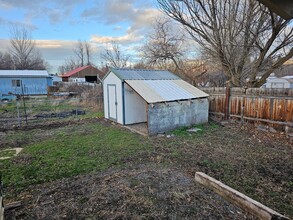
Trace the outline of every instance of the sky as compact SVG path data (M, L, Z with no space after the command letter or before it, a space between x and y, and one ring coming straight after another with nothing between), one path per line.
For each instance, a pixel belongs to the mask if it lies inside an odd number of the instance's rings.
M78 40L86 41L90 42L94 51L94 62L97 66L101 64L101 60L99 55L105 48L109 48L112 41L117 42L125 52L132 56L130 61L134 62L138 59L137 50L144 41L146 34L150 32L152 23L155 18L162 15L157 6L156 0L55 0L0 0L0 51L3 52L7 50L9 46L10 31L12 26L23 26L30 30L33 38L36 42L37 48L41 53L43 58L49 63L51 67L49 71L54 74L60 65L67 59L74 56L73 50Z

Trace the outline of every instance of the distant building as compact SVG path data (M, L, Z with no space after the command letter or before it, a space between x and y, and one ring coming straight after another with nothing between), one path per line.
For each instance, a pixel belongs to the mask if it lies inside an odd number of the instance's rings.
M24 93L26 95L40 95L47 94L47 87L53 85L53 81L51 76L50 76L46 70L0 70L0 93L6 94L10 93L15 94L20 94Z
M85 82L96 83L100 83L100 79L102 79L104 75L105 74L98 69L92 66L84 66L75 69L62 75L62 81L65 82Z
M269 77L268 78L266 82L263 87L266 88L293 88L293 76L276 77L274 75Z
M62 77L58 76L59 75L50 74L51 78L52 76L53 84L55 83L53 82L62 82Z

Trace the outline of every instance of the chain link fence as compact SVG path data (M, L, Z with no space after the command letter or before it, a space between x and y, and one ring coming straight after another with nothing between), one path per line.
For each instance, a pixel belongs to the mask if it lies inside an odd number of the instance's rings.
M16 127L23 127L28 126L39 125L49 123L56 121L65 120L63 121L74 120L80 118L86 118L102 116L103 112L103 97L87 98L47 98L45 97L41 99L39 98L22 99L17 101L11 102L0 102L0 130L7 130L12 129Z

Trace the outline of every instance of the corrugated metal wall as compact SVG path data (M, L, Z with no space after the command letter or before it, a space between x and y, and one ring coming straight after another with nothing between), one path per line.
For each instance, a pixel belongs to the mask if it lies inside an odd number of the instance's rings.
M6 77L4 78L0 78L0 93L8 94L9 93L18 94L22 94L22 91L21 86L16 87L12 85L12 80L21 80L24 88L24 94L27 95L34 95L47 94L47 86L52 84L49 79L45 77L39 78L40 77L30 78L16 77L12 77L10 78Z
M265 122L277 125L289 126L293 127L293 89L270 89L252 88L248 89L238 88L231 88L230 92L229 111L229 116L239 118L243 117L245 119L253 121ZM226 88L213 87L211 88L200 88L204 91L210 95L209 100L210 107L209 112L220 115L224 115L225 111Z

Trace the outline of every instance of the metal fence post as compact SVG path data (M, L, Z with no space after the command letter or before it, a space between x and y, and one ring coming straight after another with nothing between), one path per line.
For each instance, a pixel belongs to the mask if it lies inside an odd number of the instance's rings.
M78 108L78 99L76 97L76 118L78 114L78 112L77 114Z
M19 108L19 104L18 100L16 104L17 108L17 112L18 122L18 127L21 127L21 120Z

